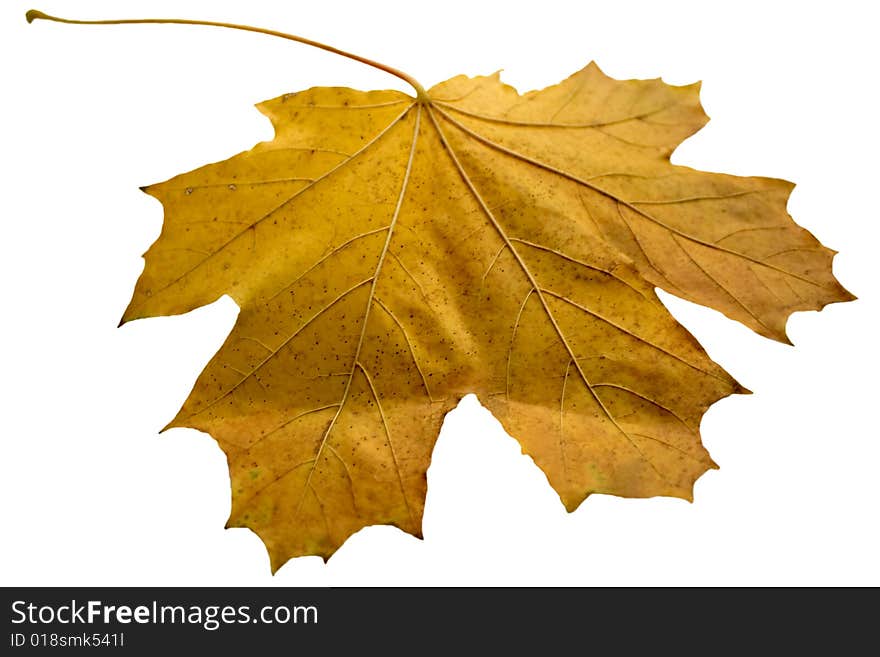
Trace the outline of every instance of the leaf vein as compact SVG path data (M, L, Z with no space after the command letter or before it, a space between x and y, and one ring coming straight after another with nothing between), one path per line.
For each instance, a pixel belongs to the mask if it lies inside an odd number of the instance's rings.
M531 285L560 341L570 357L574 362L580 377L592 397L605 416L638 454L641 459L662 479L668 481L665 477L617 421L593 388L588 378L577 360L574 352L557 322L546 301L536 280L515 248L507 235L476 188L460 162L437 121L430 106L428 112L442 142L463 181L482 209L487 218L507 245Z
M590 189L630 209L637 214L669 231L670 233L720 252L747 260L759 265L803 281L817 287L822 287L819 283L743 253L726 248L694 236L667 224L633 204L598 186L586 180L506 147L475 132L438 108L439 113L451 123L464 132L484 144L498 151L552 173L556 174Z

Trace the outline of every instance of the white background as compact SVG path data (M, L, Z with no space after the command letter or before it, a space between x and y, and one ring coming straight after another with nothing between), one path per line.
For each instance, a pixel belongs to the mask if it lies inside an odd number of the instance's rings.
M552 2L232 2L47 0L41 9L84 18L175 16L250 23L322 40L406 70L427 87L457 73L482 74L504 69L503 78L523 91L555 83L592 60L617 78L661 76L672 84L704 80L702 99L712 122L677 151L672 161L714 171L785 178L799 183L788 206L796 220L837 251L834 273L860 300L794 316L788 326L795 348L771 342L716 313L664 296L673 311L718 361L755 394L721 400L703 418L703 441L721 467L697 481L694 504L672 499L626 500L595 495L568 515L541 473L472 396L448 416L430 469L423 542L390 527L367 528L354 536L325 564L315 556L293 560L272 577L263 545L249 530L223 530L230 504L225 457L210 437L189 429L158 435L234 322L236 308L229 298L181 317L144 320L115 328L143 264L139 256L159 234L162 207L137 187L225 158L273 136L267 120L251 107L257 101L316 85L406 89L395 77L305 46L251 34L175 26L79 27L23 20L27 3L6 0L0 7L2 237L0 241L0 399L2 527L1 585L880 585L880 432L878 428L878 152L876 67L880 60L869 3Z

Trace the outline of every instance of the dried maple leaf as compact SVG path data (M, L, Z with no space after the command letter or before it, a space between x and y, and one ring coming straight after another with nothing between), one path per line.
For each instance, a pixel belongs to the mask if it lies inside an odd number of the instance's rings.
M712 360L658 300L653 286L720 311L766 336L786 342L785 321L791 313L853 298L831 275L832 252L792 221L784 208L793 185L782 180L707 173L669 163L672 149L707 122L698 99L699 85L674 87L657 80L613 80L592 64L555 86L521 95L494 76L451 79L426 91L401 72L382 67L414 84L416 98L399 92L316 87L259 104L276 129L275 139L230 158L144 189L163 204L166 218L122 321L187 312L229 294L241 308L234 330L204 370L170 427L193 427L213 435L229 459L233 504L228 526L251 528L265 541L275 570L294 555L331 555L351 534L370 524L391 524L419 536L430 456L444 416L466 393L476 393L544 472L570 511L591 494L691 497L694 480L714 465L699 438L700 419L712 402L743 389Z

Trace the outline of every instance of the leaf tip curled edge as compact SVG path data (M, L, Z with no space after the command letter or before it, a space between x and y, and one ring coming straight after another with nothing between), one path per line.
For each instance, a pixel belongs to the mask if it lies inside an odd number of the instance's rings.
M43 12L35 9L31 9L26 12L26 20L29 24L38 19L46 19L49 17Z

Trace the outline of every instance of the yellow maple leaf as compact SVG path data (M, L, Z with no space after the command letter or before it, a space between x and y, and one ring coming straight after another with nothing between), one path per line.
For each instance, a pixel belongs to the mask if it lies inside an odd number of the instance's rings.
M853 298L830 273L833 253L791 220L785 208L792 185L782 180L707 173L669 163L671 151L706 122L695 85L674 87L657 80L613 80L592 64L557 85L522 95L493 76L453 78L426 91L398 70L381 67L412 83L417 94L321 87L282 96L257 106L272 120L276 137L240 154L144 189L164 205L165 222L121 321L187 312L229 294L242 308L232 332L204 370L170 427L193 427L213 435L229 459L233 504L228 526L249 527L266 543L274 571L292 557L312 554L328 558L351 534L370 524L390 524L420 536L428 463L443 417L466 394L475 392L543 471L569 511L593 493L640 497L663 495L690 499L694 481L714 465L699 438L700 419L712 402L743 389L717 365L657 299L653 286L720 311L770 338L785 341L785 321L791 313Z

